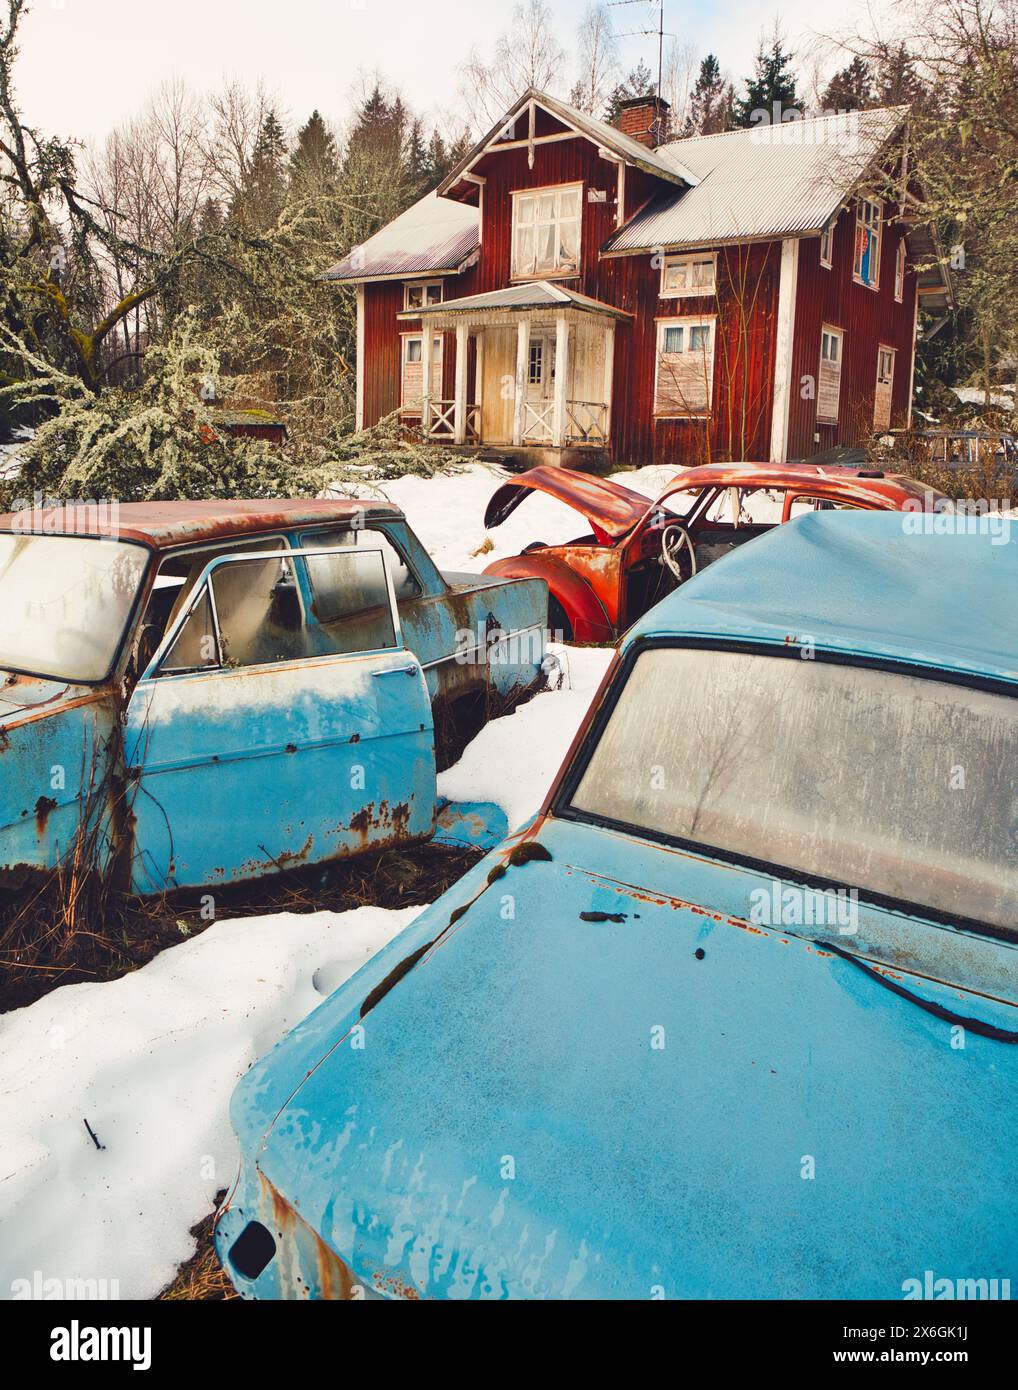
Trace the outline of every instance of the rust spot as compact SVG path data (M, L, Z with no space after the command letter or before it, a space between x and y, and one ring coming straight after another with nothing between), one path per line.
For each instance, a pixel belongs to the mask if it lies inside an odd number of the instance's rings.
M40 796L36 803L34 808L37 831L41 836L45 831L51 812L57 808L57 803L52 797Z
M362 1003L359 1017L364 1018L418 962L435 943L432 939L406 957L377 985L371 990Z
M401 1274L378 1271L373 1278L373 1284L379 1292L386 1293L394 1297L410 1301L419 1301L421 1297L420 1291Z
M349 742L352 744L359 743L361 739L360 733L354 733L350 738Z
M487 876L487 883L490 885L505 875L507 871L505 864L496 864L489 872Z
M468 909L468 905L464 905L454 909L450 915L449 926L451 926L465 915Z

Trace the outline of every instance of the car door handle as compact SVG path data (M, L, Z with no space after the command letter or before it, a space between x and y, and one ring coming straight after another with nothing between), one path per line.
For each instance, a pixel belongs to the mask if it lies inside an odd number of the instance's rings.
M381 677L393 674L403 673L412 676L418 674L419 668L417 664L410 664L400 667L386 668L382 670L376 670L371 673L373 677Z

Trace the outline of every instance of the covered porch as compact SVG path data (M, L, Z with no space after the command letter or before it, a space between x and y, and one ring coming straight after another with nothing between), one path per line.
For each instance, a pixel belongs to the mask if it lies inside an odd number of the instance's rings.
M425 437L450 444L550 448L606 448L611 436L612 388L616 321L630 316L624 311L548 281L537 281L404 312L398 317L421 322L421 420ZM455 339L453 399L443 399L441 373L436 364L435 339L446 334Z

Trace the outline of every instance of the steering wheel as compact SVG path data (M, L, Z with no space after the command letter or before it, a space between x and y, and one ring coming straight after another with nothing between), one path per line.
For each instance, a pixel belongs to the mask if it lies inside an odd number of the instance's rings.
M697 561L693 541L686 527L679 523L670 523L663 529L661 541L662 560L680 584L697 573ZM682 554L684 550L688 553L689 573L683 569Z

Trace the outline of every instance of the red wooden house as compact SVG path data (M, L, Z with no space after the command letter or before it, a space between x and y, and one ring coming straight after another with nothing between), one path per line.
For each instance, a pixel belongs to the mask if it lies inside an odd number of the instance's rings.
M530 89L438 187L331 269L329 279L356 285L358 309L358 424L366 427L396 409L442 441L582 465L607 456L617 463L791 460L909 422L918 306L944 307L950 292L946 277L932 262L930 237L873 190L907 174L907 111L903 108L811 118L782 125L654 144L665 104L651 97L628 103L616 128Z

